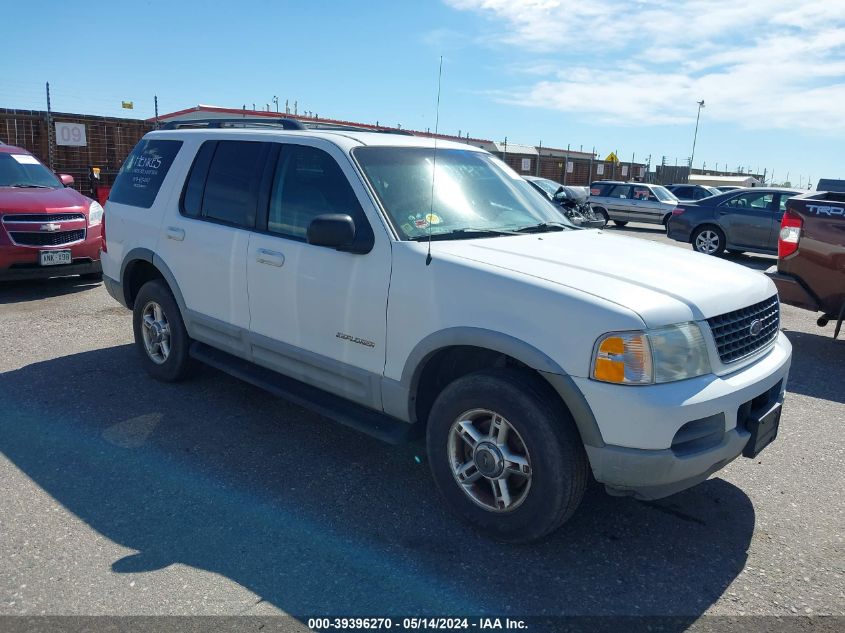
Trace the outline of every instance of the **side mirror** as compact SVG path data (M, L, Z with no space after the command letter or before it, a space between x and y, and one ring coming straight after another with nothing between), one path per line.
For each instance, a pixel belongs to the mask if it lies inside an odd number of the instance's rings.
M312 245L323 246L339 249L351 246L356 234L356 229L353 219L348 214L323 214L314 218L309 225L307 231L307 242Z
M74 179L71 175L65 174L59 174L58 176L63 185L67 187L74 184Z

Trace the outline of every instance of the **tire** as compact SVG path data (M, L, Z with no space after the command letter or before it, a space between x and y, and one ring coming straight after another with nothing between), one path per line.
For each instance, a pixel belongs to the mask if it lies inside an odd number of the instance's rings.
M628 223L628 221L626 221L614 220L614 224L619 227L623 227L627 225Z
M692 248L697 252L709 255L718 256L722 255L725 250L726 239L723 231L717 227L712 225L704 225L696 229L693 233L691 239Z
M661 223L668 231L668 225L671 214L666 214L663 218L661 222Z
M155 379L166 382L175 382L183 380L191 374L195 364L189 355L190 339L185 328L178 306L169 288L163 280L158 279L147 282L143 285L135 298L133 312L133 328L136 346L146 370ZM152 317L152 326L144 326L145 317Z
M603 229L609 222L609 215L605 209L599 207L593 209L596 215L603 219L604 223Z
M100 281L102 280L102 272L96 272L94 273L81 274L80 277L81 280Z
M580 504L589 476L588 463L580 436L570 415L555 399L543 380L522 370L494 369L470 374L450 383L437 398L430 413L427 429L427 451L433 478L448 507L463 520L493 538L508 542L527 542L547 536L570 518ZM507 437L492 438L489 428L493 427L491 412L496 414L497 428L507 427ZM467 468L462 471L468 484L458 483L460 464ZM473 432L464 431L469 422ZM505 452L494 453L502 446Z

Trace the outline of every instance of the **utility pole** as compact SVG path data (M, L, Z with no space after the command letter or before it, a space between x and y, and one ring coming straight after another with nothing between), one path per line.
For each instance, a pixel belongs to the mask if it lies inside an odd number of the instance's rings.
M50 169L53 170L54 160L54 128L52 120L51 98L49 82L46 82L47 117L48 147L48 161Z
M157 130L159 127L159 119L158 104L157 95L154 95L154 104L155 122L155 126Z
M542 148L542 140L539 141L538 150L538 155L535 173L535 175L539 177L540 175L540 164Z
M279 113L279 101L278 96L274 95L272 100L274 103L276 107L276 112Z
M693 164L695 149L697 138L697 133L699 125L700 113L705 104L704 100L696 102L698 103L698 110L697 114L695 130L694 134L694 138L690 160L690 173L692 172L692 168Z
M567 185L567 177L569 162L569 158L570 144L567 144L567 150L565 155L564 170L563 181L563 185Z

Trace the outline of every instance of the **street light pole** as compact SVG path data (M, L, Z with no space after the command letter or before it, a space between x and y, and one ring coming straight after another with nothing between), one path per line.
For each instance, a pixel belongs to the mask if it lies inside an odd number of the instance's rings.
M690 174L693 167L693 163L696 143L697 139L697 133L699 124L700 114L701 109L705 106L704 100L696 102L698 103L698 110L694 135L694 138L690 160Z

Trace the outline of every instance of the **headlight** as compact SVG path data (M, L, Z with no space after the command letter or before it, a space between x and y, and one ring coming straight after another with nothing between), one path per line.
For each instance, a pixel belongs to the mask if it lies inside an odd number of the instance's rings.
M616 332L603 335L597 340L594 350L591 375L593 379L610 383L639 385L672 382L706 374L711 372L707 348L699 327L696 323L690 322L647 331Z
M96 201L92 201L89 207L89 220L88 225L89 227L99 225L102 221L104 210L102 206Z

